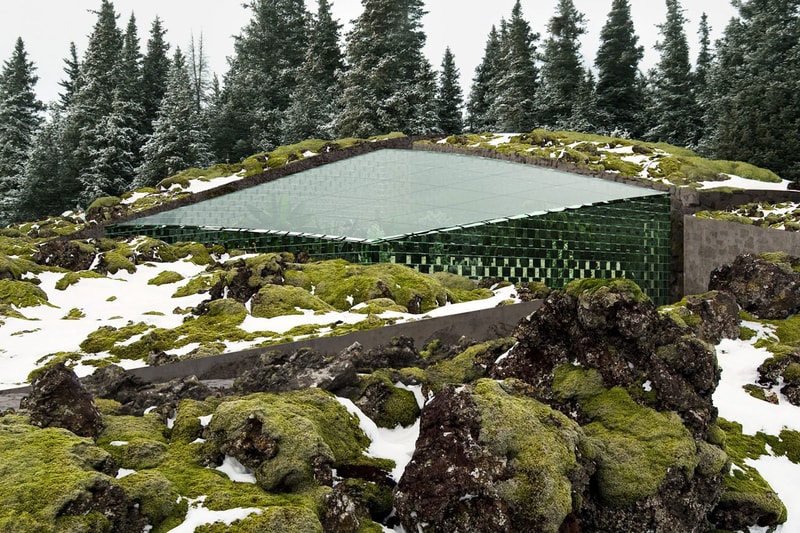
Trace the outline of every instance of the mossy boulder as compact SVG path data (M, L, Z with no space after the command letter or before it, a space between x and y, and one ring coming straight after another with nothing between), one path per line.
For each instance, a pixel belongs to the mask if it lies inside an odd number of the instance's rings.
M359 397L355 400L355 404L380 427L391 428L398 426L408 426L414 423L419 415L420 410L413 392L407 389L397 387L393 384L389 372L383 371L373 373L363 378L359 385Z
M251 303L251 314L256 317L265 318L294 314L303 314L303 309L318 312L334 311L333 307L322 300L312 295L304 289L298 287L277 285L268 285L261 288L253 297Z
M584 492L591 472L591 463L582 454L589 449L584 435L577 423L524 393L524 387L512 381L501 383L490 380L479 380L473 385L458 388L446 387L423 409L420 433L415 453L396 488L395 501L398 515L407 530L425 529L425 524L435 524L444 531L529 531L558 532L565 521L581 504L573 496Z
M55 533L65 531L130 531L132 526L144 527L144 521L138 509L112 477L116 470L109 455L87 439L78 437L63 428L39 428L22 423L16 423L3 416L0 426L0 454L4 458L0 470L0 530L24 533Z
M11 257L7 255L0 253L0 279L20 281L24 275L29 273L34 275L42 272L43 268L39 265L27 259Z
M357 304L379 298L387 298L406 308L412 313L423 313L447 303L447 291L440 283L430 276L418 272L406 266L394 264L358 265L351 264L343 260L331 260L297 266L303 273L287 276L287 283L301 286L325 302L340 310L347 310Z
M661 307L659 312L671 318L681 327L691 331L701 339L716 346L723 338L735 339L739 337L739 306L732 294L722 291L711 291L704 294L688 296L675 304Z
M48 298L45 291L33 283L26 281L20 281L4 279L0 279L0 304L5 304L19 308L24 307L32 307L47 304Z
M184 276L177 272L173 271L163 271L153 278L149 279L147 284L158 286L176 283L185 279Z
M351 312L368 315L373 314L379 315L385 312L409 313L406 307L399 305L389 298L376 298L362 303L362 304L351 309Z
M514 338L508 337L488 341L468 347L454 357L443 360L432 365L426 370L426 380L435 392L447 384L453 384L468 383L487 376L494 364L496 359L509 350L516 343Z
M216 410L209 426L210 437L222 453L233 456L244 465L253 470L259 486L268 491L299 491L312 485L331 479L333 467L350 464L377 464L363 454L369 443L355 419L330 393L315 388L278 394L260 393L222 403Z

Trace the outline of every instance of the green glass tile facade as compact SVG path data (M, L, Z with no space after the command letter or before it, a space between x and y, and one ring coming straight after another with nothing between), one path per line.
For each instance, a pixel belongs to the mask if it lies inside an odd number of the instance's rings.
M253 252L287 251L297 254L304 251L314 260L342 258L355 263L393 262L407 265L427 273L445 271L474 278L495 278L513 281L541 281L553 288L559 288L571 280L590 277L605 278L623 277L636 281L658 306L669 302L670 293L671 260L670 245L670 200L668 194L642 190L642 196L595 203L572 208L566 208L458 225L452 227L377 239L357 239L296 232L202 227L189 225L143 224L132 221L125 225L109 226L105 232L110 236L138 234L151 236L168 242L193 241L218 244Z

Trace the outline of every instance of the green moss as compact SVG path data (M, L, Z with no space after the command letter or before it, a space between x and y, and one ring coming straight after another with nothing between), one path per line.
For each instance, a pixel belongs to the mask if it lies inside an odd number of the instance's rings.
M87 211L101 208L112 207L119 204L121 200L119 197L113 196L108 196L106 197L101 197L96 199L87 207Z
M339 310L346 310L356 304L379 298L390 298L401 306L408 307L417 300L423 313L447 303L447 290L433 278L408 267L401 265L386 263L371 265L354 265L342 260L332 260L302 265L304 288L310 291L314 287L314 295ZM299 276L294 276L296 282Z
M91 440L77 437L69 431L59 428L48 428L42 429L22 423L21 419L10 419L4 416L0 425L0 455L3 459L0 469L0 531L21 531L45 533L65 531L87 531L83 529L69 529L92 520L99 526L109 527L107 520L96 516L89 517L63 516L62 511L71 502L79 500L92 500L92 489L103 483L115 483L112 479L96 470L108 458L107 454L92 444Z
M171 246L171 250L179 259L191 257L190 261L194 264L199 265L213 265L215 262L211 255L212 249L202 243L190 242L181 242Z
M635 282L624 278L603 279L593 278L588 278L571 281L564 286L563 291L568 295L577 298L583 294L592 295L608 292L620 292L629 295L634 301L639 302L650 301L647 296Z
M733 222L746 225L753 225L753 220L747 217L740 216L733 213L722 211L701 211L695 214L696 218L717 220L727 222Z
M431 383L434 391L438 391L446 384L456 384L469 383L486 376L486 363L482 360L489 359L494 360L513 346L515 342L515 338L507 337L493 340L471 346L451 359L441 361L431 366L426 370L427 380Z
M328 463L334 467L345 464L385 464L385 462L367 458L363 453L369 444L369 440L360 429L357 421L331 394L319 389L308 389L279 394L261 393L222 403L216 410L209 426L213 440L217 446L223 446L228 439L236 439L247 425L259 424L262 438L280 443L273 458L255 464L255 475L259 485L267 490L303 490L314 484L313 463Z
M81 309L75 308L71 308L68 312L61 320L79 320L86 317L85 313Z
M126 256L124 253L117 250L109 250L102 255L108 272L114 274L121 270L125 270L133 274L136 270L136 266L129 256Z
M229 526L219 523L199 526L195 529L195 533L260 533L264 532L299 533L322 533L323 529L316 513L312 509L305 507L295 507L274 507L268 508L257 514L252 514L245 518L234 522Z
M124 489L130 501L138 505L142 513L148 520L148 524L160 524L171 516L182 517L186 511L186 504L181 505L180 496L166 477L158 471L144 470L124 477L117 482Z
M10 257L0 252L0 279L10 279L19 281L27 273L36 274L43 272L43 268L35 263L26 259Z
M680 468L690 477L697 464L697 453L694 440L677 415L672 412L660 412L638 405L624 389L617 387L610 389L603 389L601 379L596 371L566 365L556 370L553 389L560 399L576 399L582 411L592 421L583 428L597 452L597 468L596 477L601 498L609 505L620 507L655 493L669 470Z
M0 303L17 307L33 307L49 303L46 292L39 287L27 281L4 280L0 280Z
M749 341L753 339L757 335L756 331L743 325L739 325L739 339L745 341Z
M73 272L69 272L56 282L55 289L60 290L66 290L68 287L77 283L82 279L91 278L105 278L104 275L94 271L82 270L84 271Z
M166 460L167 450L167 440L164 435L167 431L166 425L154 414L140 416L104 416L103 421L105 426L96 442L113 457L121 467L137 470L143 470L157 467Z
M367 318L359 322L353 324L347 323L336 324L331 331L324 336L338 336L359 331L368 331L368 330L381 328L390 323L390 321L382 319L374 315L368 315Z
M775 520L779 523L785 522L787 515L786 509L771 487L755 468L745 463L746 459L756 459L762 455L766 455L767 436L762 433L752 436L743 434L741 424L720 418L718 422L719 427L725 432L725 450L735 466L725 478L724 483L724 489L720 499L720 504L727 506L744 506L749 508L758 509L758 514Z
M362 396L368 388L378 386L383 392L380 397L377 413L371 416L373 420L379 427L392 428L399 426L407 427L414 423L420 414L420 410L413 392L409 390L395 387L388 373L379 371L367 376L361 380L360 387Z
M374 314L378 315L387 311L403 313L408 313L408 309L395 303L393 300L386 298L378 298L364 302L365 305L357 308L351 309L351 312L362 314Z
M332 307L319 298L312 295L306 290L298 287L275 285L265 285L253 298L251 304L251 314L256 317L265 318L294 314L303 314L303 310L311 310L319 312L334 311Z
M178 441L186 443L191 443L200 437L203 428L199 419L199 417L212 414L216 406L210 403L189 399L185 399L180 401L177 408L175 421L170 435L173 442Z
M87 353L98 353L111 350L116 345L124 342L136 335L140 335L153 327L141 322L136 324L124 326L120 328L116 328L112 326L102 326L88 335L86 339L80 344L81 349Z
M212 288L221 278L222 276L221 272L214 272L212 273L204 273L193 277L184 285L178 288L172 296L174 298L178 298L206 292Z
M481 415L481 428L478 440L491 451L494 456L507 458L511 478L497 482L497 492L514 512L537 526L535 530L556 532L568 514L574 511L572 493L572 477L580 468L575 451L586 449L587 444L579 426L561 413L529 397L508 392L513 388L513 383L500 384L493 380L480 380L475 383L473 397Z

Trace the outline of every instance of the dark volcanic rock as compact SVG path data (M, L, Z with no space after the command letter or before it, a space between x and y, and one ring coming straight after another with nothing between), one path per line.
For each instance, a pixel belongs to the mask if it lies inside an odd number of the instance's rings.
M734 339L739 338L739 306L734 296L726 291L714 291L701 295L691 295L686 298L686 309L699 318L699 322L696 326L690 325L697 336L704 341L714 345L718 344L723 338Z
M330 391L340 391L356 385L358 380L351 352L356 349L354 345L335 356L326 356L307 347L290 353L278 351L272 351L262 354L257 364L251 369L243 373L234 383L234 388L242 393L263 392L281 392L315 387Z
M141 416L145 410L155 407L164 417L168 417L181 399L203 400L217 393L194 376L177 378L166 383L150 384L145 382L116 365L110 365L96 370L92 375L84 378L83 382L88 391L95 397L115 400L122 405L116 412L121 415L134 415Z
M800 406L800 350L797 350L787 355L779 357L771 357L764 361L758 368L759 377L758 381L763 387L771 388L782 384L780 391L792 405Z
M75 241L64 241L59 239L55 239L42 243L39 247L38 251L34 254L33 259L37 264L54 267L55 266L74 271L88 270L92 265L96 255L96 251L93 246Z
M32 425L43 427L63 427L79 436L96 439L103 426L101 417L93 402L91 394L82 386L75 373L62 363L56 363L45 368L31 383L31 393L21 401L21 408L29 410Z
M757 317L765 319L784 319L800 310L800 271L794 270L800 266L800 258L781 253L753 255L747 254L738 256L731 264L721 266L712 271L709 284L709 290L724 290L734 295L741 308Z
M690 333L685 332L670 318L660 316L651 301L642 295L637 286L627 282L612 282L605 286L584 290L577 284L568 285L564 292L556 291L547 298L542 307L526 321L521 322L516 333L517 343L508 356L496 365L492 374L496 378L517 378L533 385L538 399L557 406L552 390L554 369L568 363L598 370L606 387L620 386L634 391L651 390L646 405L660 411L674 411L680 414L689 428L700 438L704 437L708 424L716 420L716 410L712 402L712 395L720 378L714 349Z
M83 516L93 512L97 512L107 519L111 531L118 533L140 533L145 527L147 520L140 512L139 505L129 500L125 492L120 486L112 484L106 480L99 479L74 499L68 502L59 512L63 515Z
M378 346L365 352L360 349L354 352L353 362L359 372L371 372L383 368L391 368L398 369L410 367L424 368L427 364L416 349L413 338L402 336L392 338L388 344Z

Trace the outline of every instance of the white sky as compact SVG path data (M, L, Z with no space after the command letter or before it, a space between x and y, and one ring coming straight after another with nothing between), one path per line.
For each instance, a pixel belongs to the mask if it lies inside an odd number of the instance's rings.
M5 61L11 56L17 37L22 37L31 60L36 64L40 78L37 88L42 99L47 102L56 99L60 89L58 82L64 77L63 60L68 54L70 42L75 41L80 58L97 17L89 11L99 9L100 0L1 0L0 5L0 60ZM212 70L221 77L227 69L227 58L233 53L233 36L239 33L249 19L250 11L242 6L244 0L112 0L120 16L119 25L124 28L131 13L135 14L144 51L152 20L159 15L168 31L165 39L187 51L191 34L197 37L202 33ZM464 95L468 95L475 68L481 61L489 30L503 18L508 19L515 0L428 0L423 24L428 39L426 52L434 68L439 69L446 46L450 46L461 72ZM656 63L658 56L653 47L658 38L657 24L663 22L666 10L665 2L656 0L631 0L632 12L640 42L646 49L646 56L641 66L646 69ZM719 36L729 19L737 13L728 0L684 0L682 4L690 21L686 29L690 44L696 54L697 24L703 11L707 12L714 37ZM593 62L601 29L613 0L574 0L577 8L585 14L588 21L588 31L583 40L583 51L589 65ZM545 36L547 20L554 14L557 0L522 0L523 14L534 30ZM334 16L345 25L361 13L361 0L332 0ZM305 0L311 12L316 12L317 0Z

